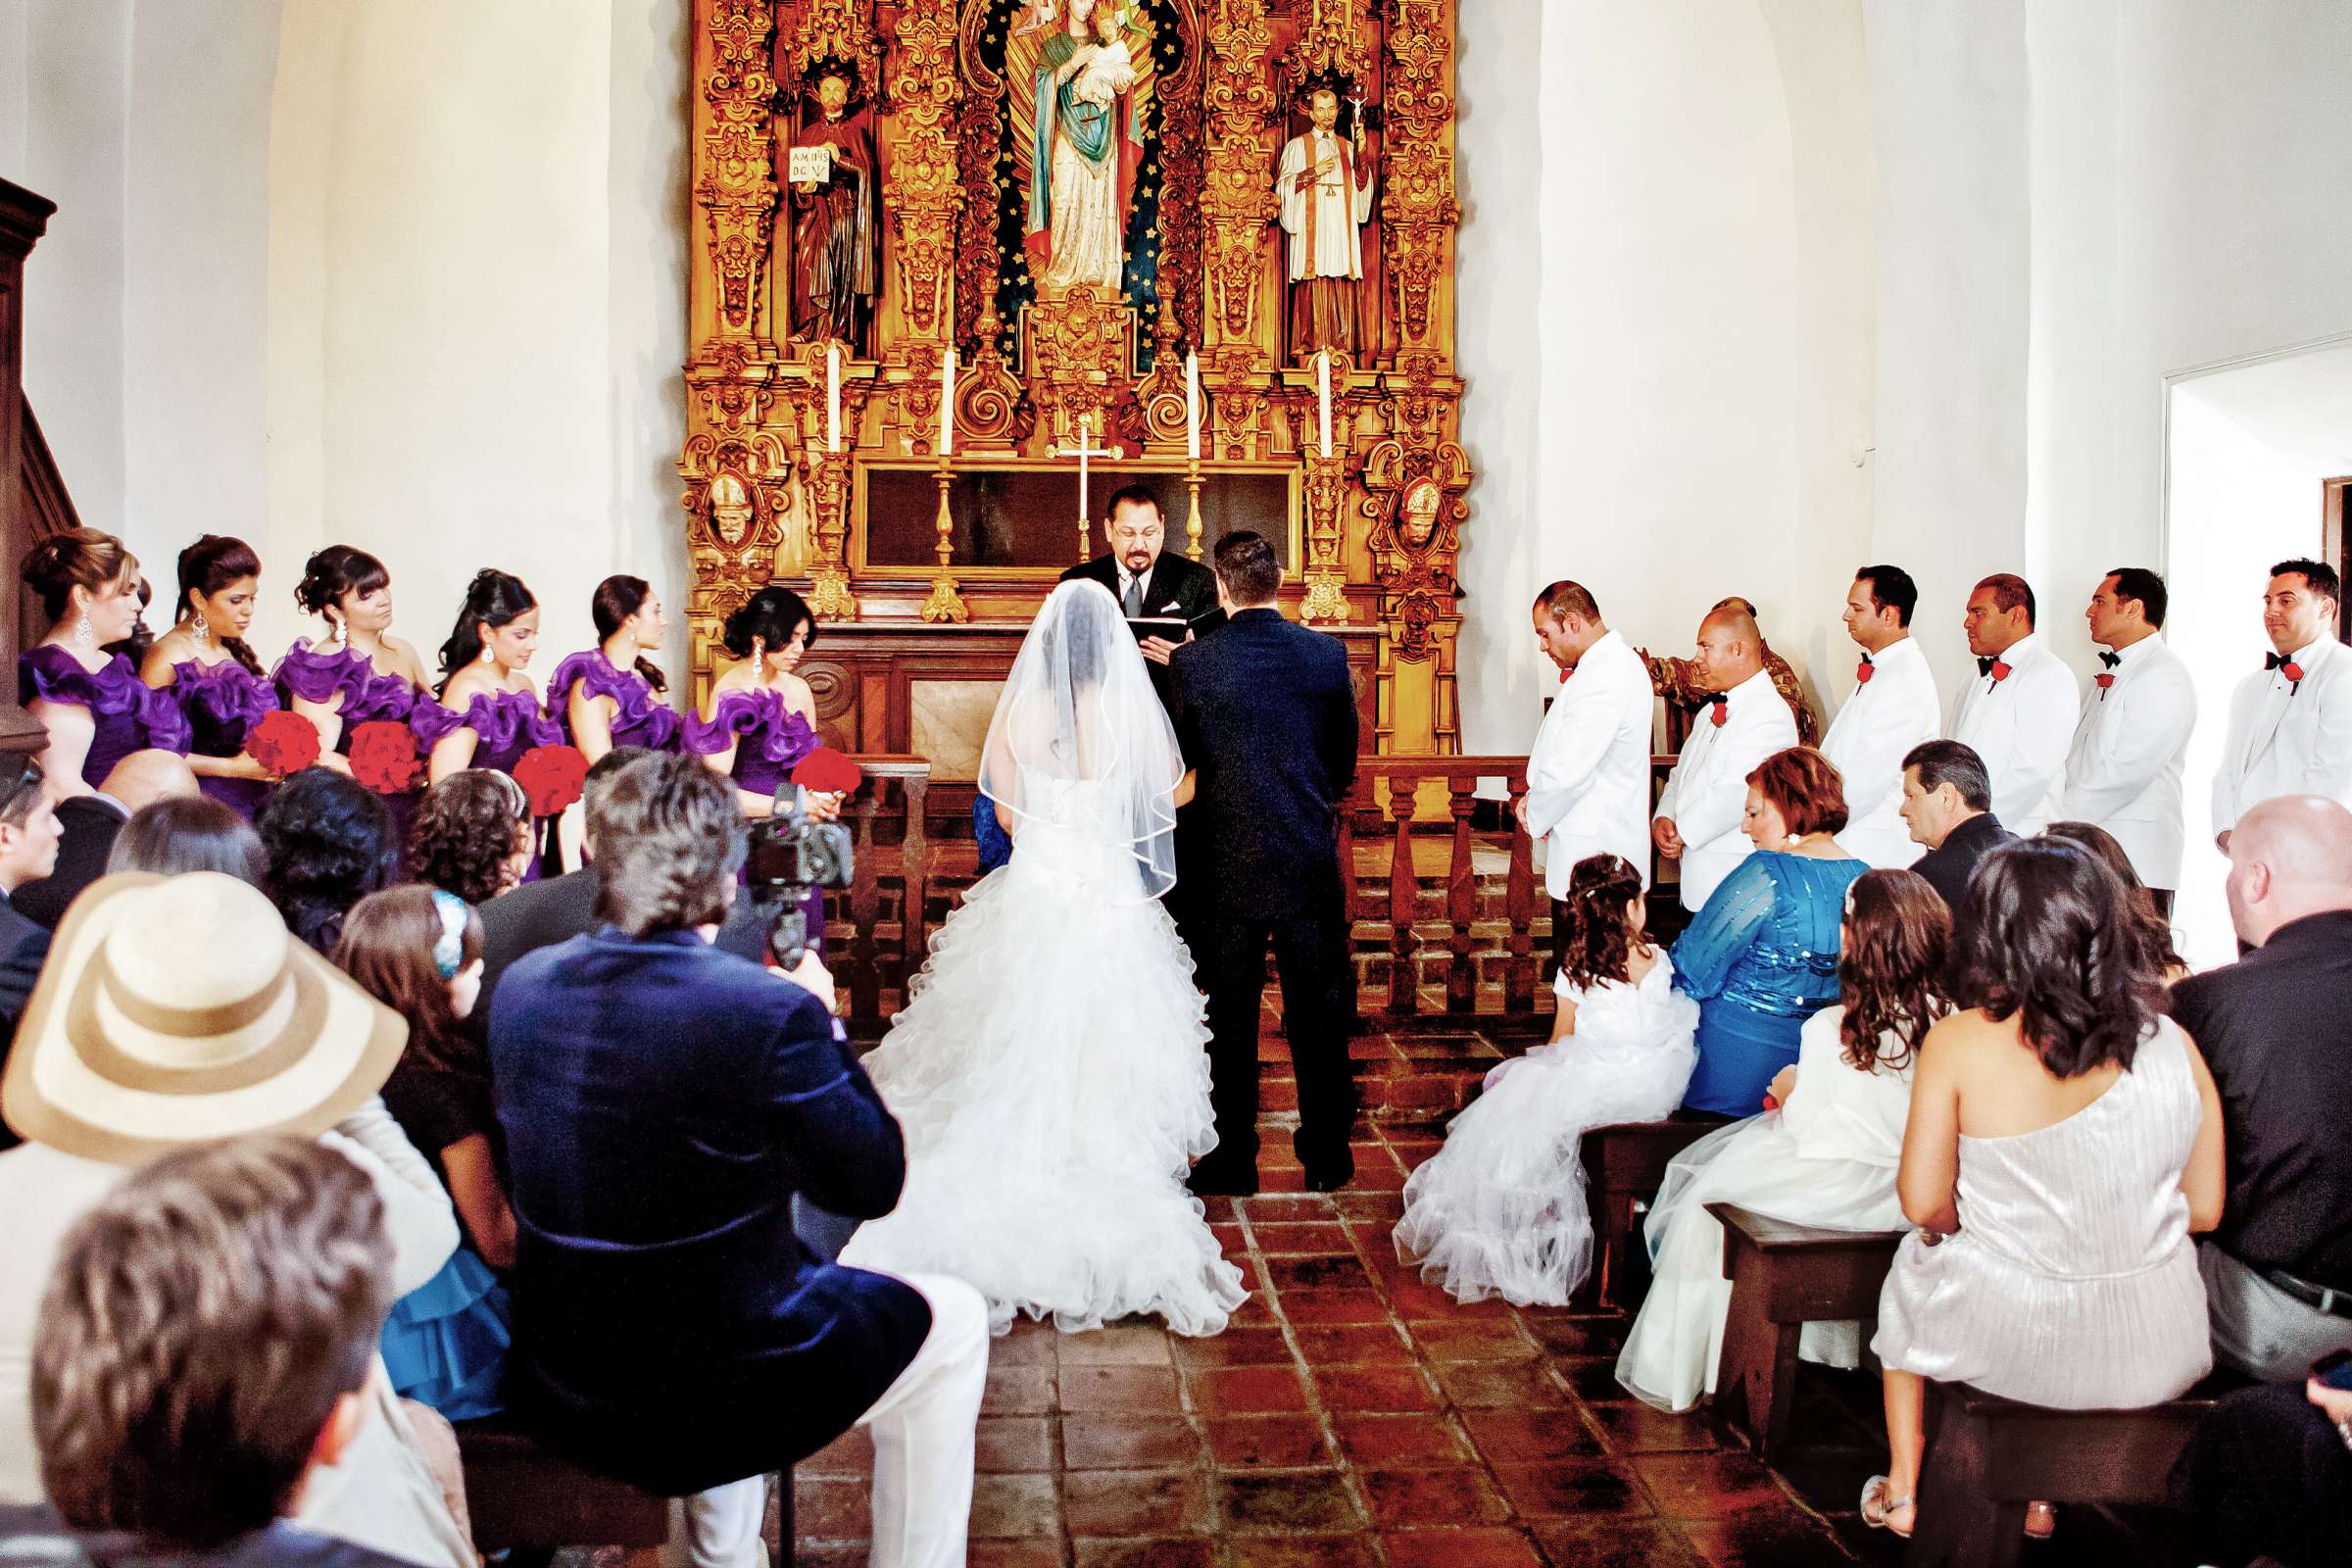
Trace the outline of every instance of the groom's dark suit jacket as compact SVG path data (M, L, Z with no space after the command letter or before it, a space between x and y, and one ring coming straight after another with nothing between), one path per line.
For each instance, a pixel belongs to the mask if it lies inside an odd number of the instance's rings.
M1143 612L1146 616L1181 616L1193 622L1196 637L1205 637L1225 622L1219 608L1213 571L1181 556L1163 551L1144 579ZM1092 580L1105 587L1116 601L1120 596L1116 556L1107 554L1063 571L1059 581ZM1171 687L1168 666L1147 662L1148 672L1164 705L1171 705Z
M1200 771L1192 814L1200 826L1208 897L1222 915L1256 918L1341 907L1336 810L1353 783L1358 740L1357 710L1346 656L1337 638L1285 620L1273 608L1239 611L1216 636L1179 649L1171 660L1174 720L1186 762Z

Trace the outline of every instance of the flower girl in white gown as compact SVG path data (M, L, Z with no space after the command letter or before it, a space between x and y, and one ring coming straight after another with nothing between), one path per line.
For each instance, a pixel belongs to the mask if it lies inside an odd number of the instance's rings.
M1494 1070L1480 1096L1453 1120L1441 1152L1413 1173L1404 1191L1406 1209L1394 1234L1400 1255L1464 1302L1495 1296L1518 1305L1564 1304L1590 1272L1593 1241L1578 1143L1587 1128L1664 1117L1679 1104L1693 1064L1697 1004L1673 988L1673 965L1665 950L1644 937L1645 906L1638 873L1621 858L1601 854L1576 864L1565 905L1571 928L1555 989L1558 1006L1552 1042Z
M1944 992L1951 928L1948 910L1931 884L1912 870L1876 870L1861 875L1848 890L1839 959L1840 1003L1809 1017L1801 1030L1798 1061L1775 1078L1764 1113L1719 1129L1693 1144L1672 1163L1644 1230L1656 1274L1620 1356L1618 1380L1641 1399L1667 1410L1687 1410L1713 1390L1731 1288L1721 1272L1722 1227L1703 1205L1724 1200L1785 1222L1857 1231L1898 1229L1905 1223L1895 1192L1916 1051L1929 1026L1950 1009ZM1849 1369L1859 1364L1859 1326L1851 1321L1806 1323L1798 1347L1803 1358Z
M1183 1184L1192 1159L1214 1146L1203 1002L1193 984L1191 960L1158 898L1173 884L1173 810L1190 793L1172 730L1115 599L1098 583L1059 585L1032 624L992 720L978 782L1014 841L1010 861L974 884L939 934L885 1040L863 1063L906 1134L909 1175L896 1210L857 1231L842 1261L895 1273L938 1272L968 1281L987 1298L999 1333L1018 1310L1075 1332L1132 1313L1156 1313L1182 1335L1215 1335L1248 1294Z

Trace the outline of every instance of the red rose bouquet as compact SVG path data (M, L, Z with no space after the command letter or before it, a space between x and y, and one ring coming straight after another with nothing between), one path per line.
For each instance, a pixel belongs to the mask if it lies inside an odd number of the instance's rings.
M398 720L375 720L357 725L350 734L349 757L354 777L370 790L387 795L406 794L419 785L425 768L413 730Z
M589 763L577 747L564 744L533 747L514 764L514 777L524 788L533 817L550 817L558 815L582 798Z
M281 710L268 713L248 729L242 751L266 769L278 780L316 764L322 750L317 727L298 713Z

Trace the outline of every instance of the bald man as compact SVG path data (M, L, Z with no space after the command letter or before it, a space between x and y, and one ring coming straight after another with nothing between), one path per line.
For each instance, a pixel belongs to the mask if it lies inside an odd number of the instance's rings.
M25 884L10 899L14 909L53 932L74 899L103 872L115 840L131 813L156 801L193 797L201 792L195 775L184 758L166 751L146 750L130 753L107 775L99 792L67 797L56 805L62 833L55 869L47 878Z
M1801 745L1817 746L1821 733L1817 717L1807 701L1795 671L1759 631L1759 642L1764 668L1789 709ZM1707 694L1694 683L1691 661L1650 655L1644 650L1637 650L1649 671L1656 691L1672 705L1688 709L1705 700ZM1741 596L1728 596L1710 608L1715 611L1738 610L1762 624L1756 606Z
M1680 864L1680 899L1684 909L1696 913L1721 881L1753 849L1740 831L1749 772L1768 756L1798 744L1794 719L1764 667L1761 635L1752 616L1738 609L1717 609L1702 619L1690 667L1692 684L1701 696L1692 726L1652 817L1652 841L1663 858Z
M2202 1049L2222 1098L2228 1183L2222 1222L2199 1246L2216 1360L2266 1382L2300 1378L2311 1360L2335 1348L2352 1348L2352 812L2328 798L2296 794L2264 801L2239 817L2229 844L2228 901L2238 934L2253 950L2233 964L2183 980L2174 988L2172 1013Z

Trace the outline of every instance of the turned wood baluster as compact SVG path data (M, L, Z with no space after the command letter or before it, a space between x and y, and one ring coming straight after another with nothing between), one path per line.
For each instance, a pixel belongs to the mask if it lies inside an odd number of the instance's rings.
M1448 942L1450 953L1447 979L1446 1010L1451 1014L1475 1011L1475 966L1472 955L1472 926L1476 916L1477 887L1473 867L1470 818L1474 806L1475 777L1458 775L1447 777L1449 810L1454 824L1447 889L1447 915L1452 927Z
M1412 775L1389 776L1393 838L1390 881L1391 1010L1399 1017L1413 1016L1419 1010L1413 930L1418 893L1410 835L1415 803Z
M1506 1014L1517 1016L1533 1012L1538 970L1534 953L1532 926L1537 902L1531 838L1516 827L1517 808L1528 792L1524 776L1514 776L1509 782L1512 826L1504 910L1509 926L1505 971L1504 1006Z
M929 778L926 771L909 774L903 779L906 818L902 850L903 874L900 971L899 979L901 1005L906 1004L906 987L918 970L927 955L928 842L926 806Z
M858 800L854 867L849 902L853 934L850 949L851 1018L870 1024L879 1022L879 977L875 937L879 895L877 858L874 844L874 824L883 784L878 778ZM828 944L838 954L838 945Z

